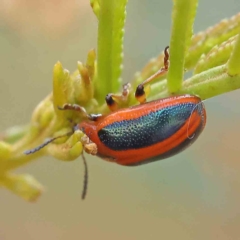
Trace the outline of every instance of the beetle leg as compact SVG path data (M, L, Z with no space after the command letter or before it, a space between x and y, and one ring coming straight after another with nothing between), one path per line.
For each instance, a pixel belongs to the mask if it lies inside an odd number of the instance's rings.
M146 94L144 90L144 86L147 84L148 84L157 78L166 74L168 70L169 66L169 53L168 51L169 47L167 46L164 51L164 66L154 74L148 78L144 81L142 82L144 83L139 84L137 88L136 87L135 96L136 98L140 103L141 104L146 102Z
M75 111L80 112L87 116L88 115L85 109L86 108L81 107L80 105L74 104L64 104L63 107L58 106L58 109L61 110L71 110Z
M97 145L91 141L87 135L84 135L81 139L81 141L83 145L85 152L87 152L89 154L93 155L97 155Z
M75 104L64 104L63 107L58 106L58 109L61 110L70 110L79 112L83 114L84 116L85 117L89 119L90 120L95 121L100 117L103 115L99 114L88 114L85 109L86 108L79 106L81 105Z
M123 85L123 89L121 94L117 94L109 93L105 98L105 100L110 110L113 111L117 110L119 108L119 104L124 103L126 101L129 94L129 90L131 86L130 83L128 83Z

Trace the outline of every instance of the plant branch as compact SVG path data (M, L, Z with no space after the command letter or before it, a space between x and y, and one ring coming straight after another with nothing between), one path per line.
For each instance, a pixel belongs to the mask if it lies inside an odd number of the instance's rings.
M227 65L228 69L228 74L232 76L239 74L238 75L240 74L240 35L239 33L234 47L234 48L230 57Z
M123 46L124 28L126 13L126 8L127 0L99 0L100 10L98 16L99 21L98 32L98 39L97 62L97 76L95 84L96 96L101 102L103 102L107 93L114 92L118 91L120 86L120 77L122 70Z
M192 35L194 21L196 13L198 2L197 0L173 0L174 3L172 17L173 20L171 37L170 44L170 65L169 70L167 75L168 85L168 90L170 94L177 93L181 88L184 73L185 57L187 53L190 43Z

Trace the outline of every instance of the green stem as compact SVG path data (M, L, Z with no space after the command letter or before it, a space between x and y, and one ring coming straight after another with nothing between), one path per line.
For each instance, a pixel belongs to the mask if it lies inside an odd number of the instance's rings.
M98 31L98 35L97 70L97 80L95 84L96 90L96 98L103 102L106 94L111 92L115 92L119 90L120 84L120 77L122 70L122 58L123 42L124 30L123 30L125 22L127 0L99 0L100 8L98 17L99 21Z
M235 90L240 88L240 75L235 76L231 76L227 73L227 69L226 64L200 73L184 81L181 90L177 93L182 94L192 94L200 96L203 100L225 93ZM169 96L167 89L167 82L165 79L164 81L157 83L152 86L151 97L147 100L151 100L161 98Z
M239 61L240 53L240 34L239 34L236 41L234 48L230 57L227 65L228 69L228 74L232 76L239 74L240 74L240 59Z
M180 93L183 93L188 92L186 93L194 94L200 96L203 100L206 99L225 93L232 91L233 91L240 88L240 76L230 76L227 72L227 68L226 63L225 65L219 66L194 76L188 80L184 81L183 88L182 88Z
M172 31L170 45L170 65L168 75L167 77L168 81L168 90L170 93L174 93L178 92L181 88L184 72L185 57L187 53L190 43L191 39L194 20L196 13L198 2L197 0L174 0L173 12L172 16L173 22L172 27Z

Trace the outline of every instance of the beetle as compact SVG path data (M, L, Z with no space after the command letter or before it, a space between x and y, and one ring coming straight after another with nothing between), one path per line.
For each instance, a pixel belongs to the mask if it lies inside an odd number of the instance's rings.
M65 104L63 107L59 107L60 110L72 110L81 112L86 116L87 120L75 125L73 131L82 130L91 141L97 145L97 155L103 159L122 165L129 166L136 166L163 159L170 157L182 151L192 144L198 137L204 128L206 123L206 113L204 105L200 98L196 96L187 94L159 99L149 102L146 101L146 95L144 86L152 81L156 78L166 73L168 69L169 61L168 47L165 47L164 66L155 74L137 86L135 95L140 104L128 108L118 109L116 99L122 99L128 95L128 85L124 86L122 95L110 94L106 95L106 103L113 112L106 115L96 114L87 114L84 108L78 105ZM47 144L57 139L53 138L37 148L24 153L29 154L39 150ZM87 190L85 184L83 189Z
M98 150L97 155L102 158L122 165L135 166L166 158L174 155L180 152L189 146L195 141L202 131L206 122L206 112L203 104L200 98L192 95L180 95L157 100L132 107L118 110L106 116L100 116L94 119L82 122L74 127L82 131L88 136L90 140L96 144Z

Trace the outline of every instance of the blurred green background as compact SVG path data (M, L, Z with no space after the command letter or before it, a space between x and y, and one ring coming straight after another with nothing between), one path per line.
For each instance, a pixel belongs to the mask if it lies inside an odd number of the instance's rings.
M95 157L87 156L89 171L89 190L85 202L80 201L83 181L83 165L80 159L69 163L58 161L50 157L40 159L18 170L19 173L29 173L36 177L47 189L38 202L31 204L26 202L4 189L1 189L0 216L0 240L21 240L110 239L136 239L140 240L151 239L200 239L239 239L240 227L240 150L238 137L240 132L240 90L205 101L208 116L207 127L197 142L183 153L169 159L134 168L128 168L109 163ZM59 0L39 1L0 1L0 132L11 126L27 123L35 106L52 90L52 68L59 59L65 68L71 71L75 70L77 60L85 61L88 50L96 46L97 30L97 21L91 10L88 0L68 1ZM153 0L149 1L129 0L125 40L123 78L125 82L131 80L134 73L142 68L149 59L159 54L169 43L172 1L167 0L161 1ZM236 14L240 9L240 2L236 0L221 1L217 0L200 0L195 26L195 32L201 31L225 18Z

